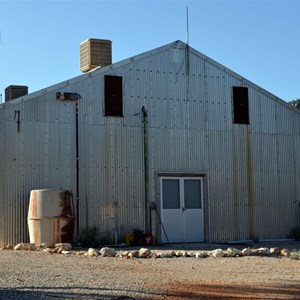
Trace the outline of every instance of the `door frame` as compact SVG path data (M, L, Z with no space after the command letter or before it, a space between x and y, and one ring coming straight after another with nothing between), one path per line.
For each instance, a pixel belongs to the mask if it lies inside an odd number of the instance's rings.
M181 178L202 178L202 194L203 198L202 200L203 210L204 238L203 242L209 241L209 208L208 201L209 197L208 188L208 172L196 172L198 173L190 172L192 173L186 172L155 172L156 184L156 197L155 195L157 205L156 209L158 210L158 218L156 218L156 229L158 241L161 243L163 239L162 238L164 234L163 225L160 223L164 221L161 219L162 213L162 185L161 187L162 182L161 178L168 178L172 179Z

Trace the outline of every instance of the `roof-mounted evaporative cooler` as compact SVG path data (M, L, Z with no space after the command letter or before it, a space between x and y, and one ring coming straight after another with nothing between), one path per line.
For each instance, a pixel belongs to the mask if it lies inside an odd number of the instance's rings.
M106 66L112 64L112 43L110 40L96 39L88 39L80 44L80 70L83 72L88 72L96 68Z
M14 85L9 85L5 90L5 101L9 101L26 95L28 94L28 86Z

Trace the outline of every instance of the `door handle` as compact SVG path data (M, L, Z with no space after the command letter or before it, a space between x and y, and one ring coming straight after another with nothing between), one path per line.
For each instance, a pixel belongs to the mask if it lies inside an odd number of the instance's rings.
M182 209L183 212L186 210L183 206Z

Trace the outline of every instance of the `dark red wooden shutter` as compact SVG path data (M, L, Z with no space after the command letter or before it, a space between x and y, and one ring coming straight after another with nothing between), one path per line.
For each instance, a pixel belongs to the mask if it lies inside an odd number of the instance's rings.
M122 77L120 76L115 76L105 75L104 79L105 93L105 116L116 116L123 117L123 102L122 81Z
M233 87L233 123L240 124L249 124L249 113L248 88L244 87Z

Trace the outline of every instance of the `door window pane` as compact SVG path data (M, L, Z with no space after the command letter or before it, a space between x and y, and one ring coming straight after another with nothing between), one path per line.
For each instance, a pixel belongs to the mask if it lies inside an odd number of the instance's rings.
M185 208L188 209L201 209L201 181L198 179L191 179L187 180L184 180L184 192Z
M179 184L179 180L177 179L163 179L162 181L163 205L163 209L179 209L180 207L180 199Z

